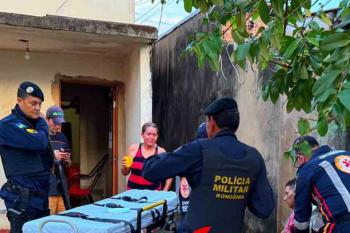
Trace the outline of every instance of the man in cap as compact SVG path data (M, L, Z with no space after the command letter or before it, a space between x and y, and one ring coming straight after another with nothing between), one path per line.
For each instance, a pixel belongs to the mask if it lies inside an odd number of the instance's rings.
M62 109L58 106L51 106L46 113L46 118L49 128L49 136L52 148L55 156L55 160L56 168L61 169L60 177L56 177L56 174L52 172L50 178L49 201L50 214L56 214L65 210L65 205L63 199L62 193L68 190L62 190L62 185L65 185L67 188L67 183L63 168L64 167L66 168L70 166L71 162L71 152L70 146L66 137L61 131L62 123L65 123L64 117L64 113ZM67 193L64 193L65 197L69 197ZM65 182L65 184L59 183L57 182Z
M18 87L17 98L17 103L11 114L0 120L0 153L5 174L7 181L2 187L0 191L0 197L4 199L7 210L7 216L10 222L11 232L22 232L22 226L27 221L48 215L48 199L49 171L52 165L52 160L48 148L48 127L45 119L40 116L41 103L44 101L44 95L40 88L35 84L31 82L24 82Z
M350 153L342 150L334 150L326 145L320 146L316 139L311 136L304 136L296 139L293 145L296 156L296 166L299 167L297 174L295 201L295 227L297 233L309 232L309 224L312 211L312 203L318 205L326 225L317 232L334 233L342 233L349 232L350 226L350 160ZM312 152L309 156L307 151Z
M228 96L212 102L205 110L206 119L206 128L208 139L198 139L184 145L175 151L148 158L145 162L143 169L143 176L152 181L160 180L178 175L186 177L192 189L189 206L185 221L186 228L185 232L191 232L201 229L206 229L213 233L221 233L225 232L236 233L241 233L246 205L257 217L266 218L272 213L275 203L272 190L266 176L266 170L264 160L256 149L239 141L235 135L239 122L239 114L236 101Z

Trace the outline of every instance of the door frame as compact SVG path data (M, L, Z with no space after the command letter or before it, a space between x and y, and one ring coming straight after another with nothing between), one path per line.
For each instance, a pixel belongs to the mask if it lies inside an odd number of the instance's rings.
M62 83L80 84L87 85L100 86L111 87L113 90L113 106L112 129L112 193L113 195L117 194L118 190L118 181L119 175L118 171L119 167L118 157L119 151L119 143L118 143L120 135L118 134L119 124L121 124L120 120L120 114L125 111L122 104L123 98L124 89L124 85L121 81L116 81L101 79L94 77L88 77L78 76L78 77L62 75L63 74L57 74L55 77L55 82L53 86L53 93L56 98L53 100L61 107L61 89Z

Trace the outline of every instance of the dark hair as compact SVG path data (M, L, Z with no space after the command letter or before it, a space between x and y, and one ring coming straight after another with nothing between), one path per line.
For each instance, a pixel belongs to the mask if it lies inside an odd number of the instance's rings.
M152 122L148 122L148 123L143 124L142 129L142 133L146 133L144 132L148 129L146 128L152 127L156 129L157 129L157 134L159 130L159 129L157 125L156 124Z
M294 178L290 180L285 184L286 188L287 186L294 190L295 190L296 184L296 178Z
M234 112L229 111L227 112L222 112L218 114L212 116L216 123L219 128L229 128L233 130L235 133L238 128L240 120L239 113L238 111L234 111Z
M22 88L19 88L17 92L17 97L20 98L24 99L28 97L29 96L31 96L29 94L25 92Z

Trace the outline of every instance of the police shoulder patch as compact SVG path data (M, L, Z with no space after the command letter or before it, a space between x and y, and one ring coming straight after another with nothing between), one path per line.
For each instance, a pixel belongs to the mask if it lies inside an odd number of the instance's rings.
M23 129L27 128L27 126L19 122L17 124L16 122L16 127L21 128L19 129Z
M31 134L37 134L38 132L36 130L32 129L28 129L30 128L26 129L27 132Z
M335 164L337 168L343 172L350 174L350 156L348 155L340 155L335 158Z

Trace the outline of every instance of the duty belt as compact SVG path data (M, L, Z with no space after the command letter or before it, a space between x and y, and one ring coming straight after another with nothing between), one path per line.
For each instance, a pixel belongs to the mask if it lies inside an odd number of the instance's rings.
M110 219L93 217L89 217L89 216L83 213L77 212L70 212L66 213L62 213L57 215L63 216L79 218L92 221L107 223L111 223L116 224L124 223L128 226L129 226L132 233L135 232L135 229L133 225L129 222L124 220Z
M13 184L13 182L9 180L4 185L5 188L10 192L14 192L18 194L27 193L30 195L28 196L39 197L44 197L48 196L47 192L43 191L39 191L33 190L23 187L19 185Z

